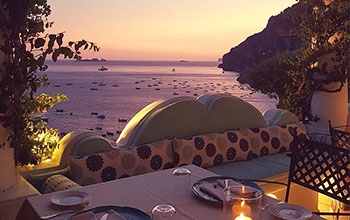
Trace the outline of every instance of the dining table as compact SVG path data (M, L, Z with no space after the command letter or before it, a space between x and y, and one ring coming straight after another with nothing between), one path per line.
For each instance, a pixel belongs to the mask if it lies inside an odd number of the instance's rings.
M215 176L219 176L212 172L194 165L183 166L191 171L189 189L183 193L179 194L177 190L179 182L175 180L176 176L173 175L174 168L120 179L112 181L95 184L75 189L89 194L88 204L85 209L102 206L109 206L132 207L140 210L150 215L154 207L161 204L167 204L175 207L176 212L172 219L185 220L217 220L222 219L223 211L222 204L209 202L195 195L191 190L191 185L201 179ZM39 220L44 216L59 212L65 211L67 209L54 205L51 201L51 197L62 192L63 191L39 195L26 198L21 207L17 215L16 220ZM269 209L265 209L261 215L261 220L272 220L277 219L270 213ZM273 203L281 202L264 194L262 200L263 205ZM70 215L61 215L52 219L55 220L62 220L67 219ZM322 218L316 215L312 215L311 220L321 220Z

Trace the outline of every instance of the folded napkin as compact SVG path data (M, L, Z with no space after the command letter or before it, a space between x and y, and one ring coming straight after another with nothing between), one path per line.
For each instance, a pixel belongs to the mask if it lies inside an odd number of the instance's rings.
M217 184L208 183L204 183L200 185L200 190L210 195L219 200L223 201L224 196L224 192L225 180L217 180ZM250 197L255 197L255 193L258 191L256 189L248 186L243 186L243 185L232 180L227 180L228 187L229 186L240 186L244 187L244 193L242 193L242 187L232 188L230 191L238 196L246 197L246 198Z
M72 217L72 220L97 220L93 212L91 211L89 212L85 212L79 215Z
M109 214L107 218L107 220L126 220L126 219L116 212L114 210L110 209L107 213Z
M241 185L241 184L231 179L218 179L217 181L217 185L223 188L227 187L226 186L225 180L227 182L228 186L230 186Z
M206 193L214 197L215 198L220 200L223 201L224 191L223 193L223 188L219 187L216 184L204 183L200 185L200 189L201 191Z

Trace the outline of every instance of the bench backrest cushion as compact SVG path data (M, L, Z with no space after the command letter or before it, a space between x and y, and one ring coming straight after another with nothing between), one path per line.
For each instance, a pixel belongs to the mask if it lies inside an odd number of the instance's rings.
M293 139L295 127L297 127L297 133L306 133L306 127L301 123L287 125L259 128L247 128L221 133L215 133L200 135L185 139L173 139L174 155L174 162L175 166L192 164L206 168L230 162L244 160L250 160L257 157L267 155L290 151L290 145Z
M169 168L173 167L173 154L172 145L170 140L162 140L154 143L138 146L132 149L123 149L119 148L106 152L85 156L71 157L69 161L70 165L70 176L72 180L83 186L101 182L104 182L150 172Z

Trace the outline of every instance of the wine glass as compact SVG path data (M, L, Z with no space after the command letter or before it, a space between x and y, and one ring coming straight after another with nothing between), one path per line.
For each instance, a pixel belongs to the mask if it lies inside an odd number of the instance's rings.
M185 195L189 194L191 187L191 174L190 170L186 168L180 167L181 168L176 168L173 172L174 179L173 183L174 185L174 189L175 193L182 196Z
M163 205L158 205L153 208L152 213L152 220L166 220L170 219L171 220L171 217L175 215L176 211L174 207L170 205L162 204Z

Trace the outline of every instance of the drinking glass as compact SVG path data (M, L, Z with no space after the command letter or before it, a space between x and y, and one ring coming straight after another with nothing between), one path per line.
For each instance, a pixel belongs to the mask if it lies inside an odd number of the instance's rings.
M158 205L153 208L152 213L152 220L167 220L167 219L171 220L171 217L175 215L176 211L174 207L170 205L166 205L165 204L161 205Z
M190 170L186 168L180 167L181 168L177 168L173 171L174 181L174 190L176 194L181 195L181 196L186 195L190 192L191 186L191 174Z
M234 186L229 186L224 189L223 210L223 220L238 220L242 219L249 220L261 220L262 192L254 188L246 186L240 185Z

